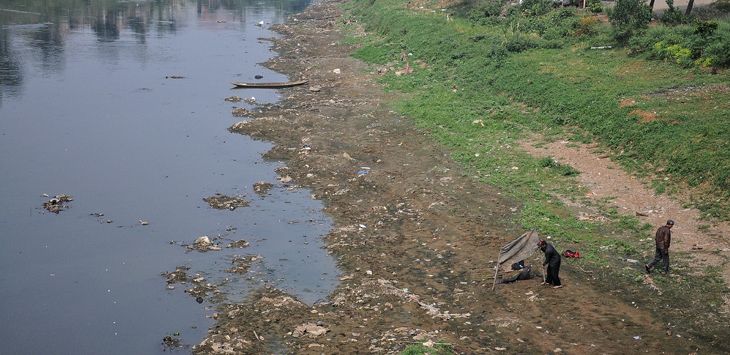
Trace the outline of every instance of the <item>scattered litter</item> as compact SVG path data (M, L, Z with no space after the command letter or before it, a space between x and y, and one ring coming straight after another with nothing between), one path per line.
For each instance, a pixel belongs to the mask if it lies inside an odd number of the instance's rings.
M253 77L256 79L262 79L263 77L263 75L258 74Z
M333 70L333 73L336 74L341 74L341 70L338 68L337 68Z
M249 104L252 104L256 103L256 98L252 96L253 97L247 98L245 98L244 101L245 102Z
M641 338L638 334L637 336L633 336L633 339L636 340L640 340Z
M264 25L264 21L263 20L259 21L257 24L256 22L256 26L259 26L260 27Z
M613 47L609 45L605 46L594 46L590 47L590 49L595 50L607 49L611 49Z
M51 198L47 201L43 203L43 208L50 212L58 214L62 210L70 207L65 203L73 201L73 197L69 195L64 194L60 194ZM44 194L45 197L48 197L48 195Z
M144 226L149 225L149 221L145 220L140 220L142 219L138 220L139 224Z
M309 89L311 92L320 92L321 90L321 86L315 85L316 86L310 86Z

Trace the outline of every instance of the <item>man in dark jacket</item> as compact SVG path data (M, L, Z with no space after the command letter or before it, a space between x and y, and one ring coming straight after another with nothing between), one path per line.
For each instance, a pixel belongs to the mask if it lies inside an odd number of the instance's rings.
M655 238L656 246L655 257L651 263L645 265L646 273L650 273L653 268L659 261L663 261L663 268L665 273L669 273L669 256L668 252L671 241L671 229L674 224L674 220L668 220L665 225L659 228L656 232Z
M547 273L545 282L553 286L553 288L561 288L562 286L559 276L559 270L561 262L561 258L560 255L555 248L544 240L541 240L538 245L545 255L545 260L542 266L547 266Z

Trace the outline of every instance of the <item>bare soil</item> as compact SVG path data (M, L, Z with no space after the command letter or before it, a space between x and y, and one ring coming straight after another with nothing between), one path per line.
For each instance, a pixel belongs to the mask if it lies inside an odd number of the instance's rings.
M493 263L500 246L524 232L513 220L520 203L508 199L496 189L478 182L449 158L449 154L409 120L388 109L393 94L382 92L368 66L350 57L353 48L343 45L336 24L341 21L337 0L313 5L277 29L284 37L274 43L280 56L267 64L293 79L308 78L312 90L307 86L285 89L283 102L232 126L231 130L275 143L267 158L287 160L287 169L279 174L312 191L315 198L323 200L335 226L325 238L326 247L338 261L342 273L341 282L327 300L310 306L272 287L261 288L241 304L222 304L214 317L218 320L205 339L193 349L195 353L397 353L410 344L432 341L450 343L458 353L627 353L691 353L701 346L691 339L667 332L667 326L638 304L627 303L613 294L600 291L590 284L590 276L564 260L561 276L566 287L560 289L542 288L539 277L491 290Z

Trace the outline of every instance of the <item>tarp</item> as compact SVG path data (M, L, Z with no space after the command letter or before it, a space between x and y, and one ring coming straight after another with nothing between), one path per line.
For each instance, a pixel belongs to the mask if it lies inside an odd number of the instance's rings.
M528 258L534 254L538 249L539 236L537 232L533 230L525 233L516 239L505 245L501 248L498 260L498 267L505 271L509 271L512 264Z
M495 289L497 276L499 270L508 271L511 269L511 265L515 263L528 258L534 254L539 249L538 245L539 239L538 233L533 230L525 233L516 239L505 245L501 249L498 259L498 263L495 267L494 281L492 289L493 291Z

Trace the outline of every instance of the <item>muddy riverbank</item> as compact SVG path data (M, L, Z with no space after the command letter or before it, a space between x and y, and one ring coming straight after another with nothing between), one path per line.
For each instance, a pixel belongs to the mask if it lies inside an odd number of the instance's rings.
M323 200L327 214L333 218L334 227L326 237L326 249L335 256L342 271L339 285L327 300L310 306L275 288L262 288L242 303L222 305L217 312L217 323L194 351L200 353L285 353L393 353L417 343L441 342L451 344L458 353L508 352L513 353L621 353L629 349L654 352L691 352L697 348L692 339L675 333L643 308L600 290L590 283L593 276L565 262L563 274L565 289L543 288L537 278L491 292L492 268L497 248L523 232L513 220L520 202L507 199L501 192L476 180L450 159L449 152L436 144L407 118L396 114L388 105L393 96L377 85L371 68L349 56L353 48L343 43L343 34L337 30L342 20L338 1L324 1L291 18L288 23L274 28L284 36L274 44L280 55L267 66L288 75L291 80L306 78L310 84L284 90L284 101L232 126L230 130L276 144L264 157L285 160L288 166L277 172L297 185L312 189L314 198Z

